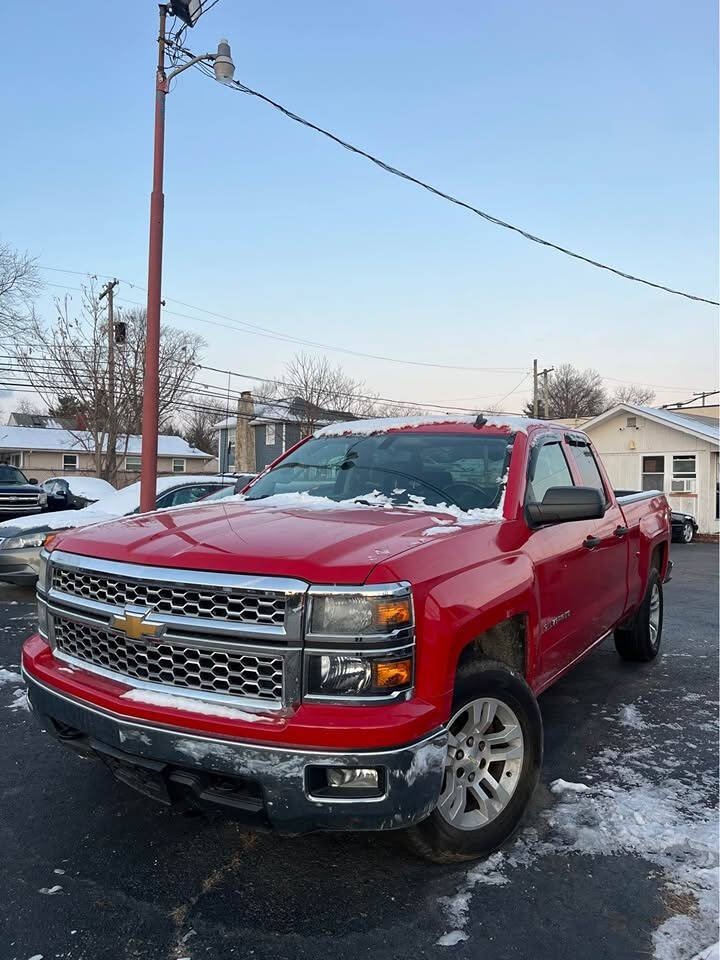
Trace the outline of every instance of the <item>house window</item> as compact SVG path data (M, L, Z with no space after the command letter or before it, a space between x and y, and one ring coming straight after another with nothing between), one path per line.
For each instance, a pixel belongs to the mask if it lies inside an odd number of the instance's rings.
M173 458L172 463L172 473L186 473L186 462L185 458Z
M6 462L15 467L21 470L22 466L22 452L9 453L6 458Z
M631 428L637 428L637 418L634 416L630 416L626 418L626 427Z
M63 460L62 467L64 472L76 471L78 468L78 454L63 454Z
M678 456L673 456L673 470L671 488L671 492L692 493L696 493L696 459L694 455L680 455Z
M128 472L141 472L141 456L127 456L125 460L125 470Z
M275 424L266 424L265 431L265 446L274 446L276 441L276 429Z
M664 456L644 456L642 462L642 490L646 491L655 490L664 491Z

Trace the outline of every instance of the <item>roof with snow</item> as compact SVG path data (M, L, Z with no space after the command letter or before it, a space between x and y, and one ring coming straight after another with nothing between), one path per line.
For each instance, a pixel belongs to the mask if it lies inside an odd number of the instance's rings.
M251 425L257 425L265 423L282 422L295 423L299 421L310 421L319 425L326 424L339 419L347 419L348 413L317 406L299 397L275 399L264 403L254 403L254 412L250 421ZM238 414L234 414L214 424L213 430L225 429L229 427L235 427Z
M618 413L625 413L642 416L657 423L673 428L715 444L720 444L720 429L717 423L707 423L705 419L683 414L676 410L638 406L622 403L589 420L584 424L582 429L586 432Z
M0 428L0 454L4 451L51 451L94 452L93 438L88 432L42 427L24 427L8 425ZM214 456L189 445L181 436L158 435L158 455L192 459L210 459ZM125 444L125 437L118 438L116 450L122 454L137 455L141 454L142 437L138 435L130 435L127 439L127 450Z
M16 412L11 412L8 423L15 426L43 428L48 429L64 429L71 430L78 426L74 417L63 418L58 418L50 415Z
M443 424L457 424L474 425L479 414L464 416L439 414L439 415L378 418L332 423L315 431L314 436L330 436L347 434L366 435L423 426ZM529 426L547 425L547 421L540 421L514 415L500 415L488 413L482 426L501 428L506 428L516 432L525 432Z

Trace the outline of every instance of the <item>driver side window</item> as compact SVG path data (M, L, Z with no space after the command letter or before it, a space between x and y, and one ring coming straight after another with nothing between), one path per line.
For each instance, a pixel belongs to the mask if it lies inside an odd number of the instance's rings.
M544 495L549 488L557 486L574 486L571 473L560 442L544 443L531 464L526 493L526 502L542 502Z

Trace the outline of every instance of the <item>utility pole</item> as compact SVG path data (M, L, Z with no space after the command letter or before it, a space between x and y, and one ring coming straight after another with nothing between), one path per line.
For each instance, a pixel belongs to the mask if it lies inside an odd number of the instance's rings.
M140 509L144 513L155 509L157 467L159 387L159 358L164 202L163 184L164 168L165 104L171 79L201 61L212 61L216 80L226 83L233 81L234 68L227 40L221 40L216 53L205 53L190 59L167 74L165 69L166 25L169 3L159 3L158 57L155 88L155 123L153 165L153 184L151 193L146 337L142 431ZM202 14L202 4L196 0L175 0L172 11L192 28Z
M545 368L541 373L543 380L543 396L544 418L549 420L549 405L548 382L548 374L554 371L554 368Z
M537 359L534 359L533 364L533 417L537 420L539 413L538 383L538 363Z
M117 423L115 405L115 366L114 355L115 335L114 312L114 290L120 281L115 279L108 282L99 295L99 301L107 297L108 365L108 427L106 433L107 450L106 457L106 479L114 484L116 479L117 467L116 449L117 443Z

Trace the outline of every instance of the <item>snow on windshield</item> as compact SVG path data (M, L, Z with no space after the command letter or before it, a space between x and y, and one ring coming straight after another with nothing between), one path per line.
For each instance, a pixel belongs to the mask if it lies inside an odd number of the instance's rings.
M398 504L392 498L376 490L358 497L339 501L326 497L313 495L305 491L277 494L257 499L251 499L241 494L227 499L242 502L255 509L300 509L309 511L352 510L367 508L404 512L411 511L435 514L444 514L454 519L431 516L435 524L423 531L423 535L432 536L436 532L449 533L460 530L464 527L484 523L500 522L503 518L504 488L498 506L490 508L472 508L466 511L453 504L428 504L423 497L410 495L407 503Z

